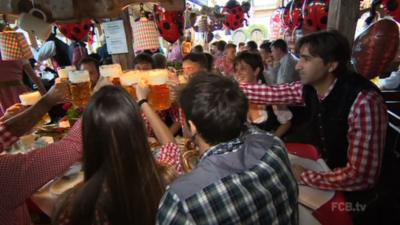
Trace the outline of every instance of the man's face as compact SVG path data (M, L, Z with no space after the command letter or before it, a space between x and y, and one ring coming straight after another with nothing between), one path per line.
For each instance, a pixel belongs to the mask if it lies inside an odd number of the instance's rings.
M267 65L269 61L270 62L272 59L272 54L269 52L263 49L260 49L260 54L262 58L264 65Z
M99 78L99 73L96 66L92 63L83 63L85 64L81 64L80 69L83 70L87 70L89 73L91 82L93 86L96 84Z
M314 84L318 84L323 80L329 75L329 65L324 63L321 57L313 56L310 53L307 45L304 46L300 48L300 59L297 64L295 69L299 72L300 78L303 84L308 84L312 85Z
M185 60L182 65L183 73L184 77L188 80L192 74L206 70L204 69L206 68L202 68L198 63L193 62L189 60Z
M152 64L147 62L143 62L136 64L135 67L136 70L151 70L152 68Z
M230 60L234 60L236 56L236 49L234 48L227 48L226 50L225 48L224 54L226 58Z
M239 47L239 51L242 52L247 50L247 47L244 45L240 46Z
M279 61L285 54L281 49L273 47L271 47L271 52L272 56L275 61Z

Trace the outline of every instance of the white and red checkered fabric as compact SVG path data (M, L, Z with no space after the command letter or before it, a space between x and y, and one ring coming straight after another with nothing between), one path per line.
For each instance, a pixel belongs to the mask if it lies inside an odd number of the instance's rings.
M160 48L160 43L159 39L160 35L157 27L155 22L153 21L138 21L133 24L132 29L133 27L133 32L134 50L135 52L147 50L152 50Z
M33 55L23 33L17 32L11 32L7 31L9 32L0 32L0 46L1 56L2 60L6 61L9 60L15 60L28 59L33 58Z

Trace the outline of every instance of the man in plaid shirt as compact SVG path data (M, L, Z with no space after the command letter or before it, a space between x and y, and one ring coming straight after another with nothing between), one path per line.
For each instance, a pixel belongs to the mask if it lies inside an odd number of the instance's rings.
M375 186L380 174L386 135L386 130L388 122L385 103L377 88L370 82L347 68L351 52L347 38L335 31L327 31L308 35L299 40L296 48L300 55L300 60L296 66L300 74L301 81L277 86L255 85L242 84L242 89L253 104L303 104L309 117L307 132L303 132L308 140L317 147L321 155L333 171L327 172L318 172L305 169L299 166L293 166L293 172L300 183L320 189L345 191L349 201L367 202L376 197L373 190L369 191Z
M268 134L246 125L248 103L245 96L236 83L228 78L212 74L199 74L191 79L187 86L182 91L179 101L187 120L192 134L202 156L196 169L189 173L179 178L169 186L161 201L156 224L298 224L297 200L298 191L296 182L290 170L288 157L284 145L279 139Z

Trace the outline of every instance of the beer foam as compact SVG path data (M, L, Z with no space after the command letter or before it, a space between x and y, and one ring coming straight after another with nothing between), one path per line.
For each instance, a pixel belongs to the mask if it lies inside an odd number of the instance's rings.
M149 84L152 85L162 85L166 83L168 79L168 70L162 69L158 69L160 70L152 70L148 71L148 74L147 79Z
M74 66L67 66L58 70L58 74L60 78L68 78L68 75L70 71L75 71L76 69L76 67Z
M106 65L100 66L100 75L103 77L110 77L114 78L116 77L120 77L122 73L122 69L120 64L113 64L109 65Z
M19 95L19 98L22 105L26 106L30 106L35 104L41 99L41 95L39 91L35 91L35 92L24 93L24 94Z
M120 77L121 85L124 86L128 86L139 83L141 79L141 75L139 71L130 71L125 73Z
M73 83L78 83L89 82L90 80L89 72L86 70L77 70L75 71L69 71L69 75L68 77L70 82Z

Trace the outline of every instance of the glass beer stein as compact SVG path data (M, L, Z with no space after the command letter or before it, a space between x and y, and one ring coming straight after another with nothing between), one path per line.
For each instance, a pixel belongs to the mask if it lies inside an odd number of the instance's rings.
M141 76L140 71L133 71L135 70L124 73L120 78L121 84L124 89L136 100L137 100L135 87L132 85L135 85L139 83L141 79Z
M113 83L113 85L120 86L121 86L120 79L120 77L122 73L122 69L120 64L112 64L110 65L106 65L100 66L100 76L107 78L109 81Z
M42 97L39 91L33 91L35 92L30 92L24 93L18 96L22 105L27 106L31 106L37 103L41 98ZM41 125L46 124L51 122L51 119L48 113L46 113L39 122L38 124Z
M154 70L148 71L148 73L147 80L149 85L150 91L148 98L149 103L152 108L157 111L165 110L171 107L170 91L167 84L166 84L168 80L168 71L164 69L159 69L161 70Z
M89 72L85 70L80 71L76 70L78 71L70 71L69 74L69 85L72 99L74 104L79 107L85 107L88 103L90 99L91 93L91 84L90 79Z
M70 71L75 71L76 69L76 67L74 66L65 66L67 67L60 68L57 72L59 77L62 83L63 82L68 83L68 75Z

